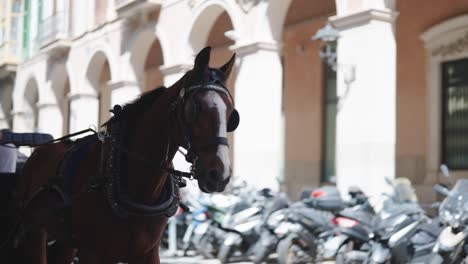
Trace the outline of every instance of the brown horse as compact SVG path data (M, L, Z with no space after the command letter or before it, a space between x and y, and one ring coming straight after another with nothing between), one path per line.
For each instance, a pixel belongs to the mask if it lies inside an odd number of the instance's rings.
M223 191L229 181L231 173L228 155L227 132L233 131L239 123L239 116L233 105L233 100L225 85L235 60L235 55L220 69L209 67L210 47L204 49L196 56L194 67L172 86L151 91L121 109L115 108L114 117L107 123L107 132L86 137L75 143L56 143L37 148L25 166L22 181L19 186L18 199L24 212L20 247L24 263L47 263L46 242L56 239L53 263L70 263L77 249L81 264L97 263L102 264L121 262L136 263L159 263L159 244L168 216L172 215L178 203L177 192L180 179L167 172L178 173L170 168L171 162L180 145L188 150L187 158L192 164L192 174L197 180L201 190L208 193Z

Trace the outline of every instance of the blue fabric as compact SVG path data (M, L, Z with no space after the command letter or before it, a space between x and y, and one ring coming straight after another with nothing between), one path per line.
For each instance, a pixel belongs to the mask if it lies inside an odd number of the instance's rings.
M50 134L40 133L14 133L6 129L4 129L0 131L2 134L2 139L0 142L2 144L11 143L15 145L16 146L35 146L39 145L44 144L53 140L53 138Z
M66 194L70 197L72 193L72 178L81 162L83 158L87 155L89 150L92 145L98 141L97 136L93 135L86 138L71 150L72 152L65 161L63 173L64 181L64 190Z

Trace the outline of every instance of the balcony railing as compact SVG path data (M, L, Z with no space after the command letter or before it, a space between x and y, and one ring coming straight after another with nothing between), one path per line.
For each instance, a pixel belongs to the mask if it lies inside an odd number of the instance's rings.
M160 8L164 0L114 0L115 6L115 8L119 16L131 16L141 11L147 12L155 9Z
M38 39L39 48L42 48L51 44L56 41L61 40L65 40L69 38L69 27L68 18L64 12L60 12L53 15L43 20L40 24Z

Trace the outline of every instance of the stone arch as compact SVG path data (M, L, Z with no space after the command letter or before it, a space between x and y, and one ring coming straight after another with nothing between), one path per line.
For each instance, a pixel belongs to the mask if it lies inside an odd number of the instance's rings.
M117 59L112 48L104 42L100 42L93 47L90 51L83 55L88 57L84 62L86 62L82 65L86 65L85 72L84 72L86 80L89 80L88 76L88 72L101 69L102 65L103 57L108 64L111 78L112 77L118 76L119 64ZM79 89L83 86L83 88L90 88L85 85L79 85L76 87L72 87L72 93L77 93L84 92L91 93L95 92L92 89L88 91L74 91L73 88ZM79 56L77 53L75 56Z
M148 28L142 31L134 38L131 51L130 63L141 91L145 91L151 89L163 84L163 76L159 68L160 66L164 65L165 60L164 57L164 50L158 36L152 28Z
M325 116L331 111L326 96L325 88L328 87L325 76L332 74L336 77L336 72L328 71L319 55L323 46L321 42L311 40L312 36L325 25L329 17L336 13L335 0L329 0L323 1L291 0L283 18L283 23L281 32L283 71L283 109L285 121L285 175L290 178L285 181L288 192L292 194L300 193L301 188L318 186L321 182L330 180L322 175L324 171L334 175L334 158L327 158L334 155L334 151L330 152L330 147L322 142L331 145L336 140L331 141L324 129L332 126ZM335 135L330 131L330 139Z
M33 77L27 79L23 94L23 107L24 121L25 119L24 126L25 131L38 131L39 119L39 111L38 107L39 97L39 88L37 80Z
M270 1L265 11L267 19L266 21L258 21L260 22L255 24L257 25L256 31L256 35L259 35L261 39L271 39L281 43L282 42L284 25L291 6L296 0L285 0L283 1ZM317 10L316 5L325 3L329 2L333 2L336 11L337 7L343 6L342 0L328 0L326 1L320 1L319 3L313 2L314 8L308 10ZM265 30L267 27L271 31Z
M98 101L98 107L97 112L98 120L98 124L101 124L107 120L110 116L109 110L111 107L111 88L109 87L109 83L112 79L113 75L111 69L109 59L103 51L96 51L91 58L88 64L86 72L86 79L90 87L91 93L95 94Z
M237 14L231 6L224 1L218 0L216 1L208 1L197 8L194 12L193 21L189 24L191 25L188 36L188 42L190 45L191 51L191 55L195 54L205 46L216 21L225 13L230 20L232 26L232 30L238 33L241 28L239 22Z

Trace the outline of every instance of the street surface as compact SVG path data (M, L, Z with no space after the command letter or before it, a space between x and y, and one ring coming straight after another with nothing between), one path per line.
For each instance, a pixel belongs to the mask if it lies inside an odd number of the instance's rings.
M205 259L201 256L189 256L185 257L171 256L167 256L166 252L161 252L161 258L160 256L161 264L220 264L219 260L213 259ZM241 262L231 262L229 263L236 264L253 264L253 262L243 261ZM328 262L319 263L322 264L334 264L334 261L326 261ZM276 262L272 260L269 264L272 264Z
M190 256L188 257L161 257L161 264L220 264L219 260L213 259L203 259L203 257L199 256ZM253 262L231 262L234 264L250 264Z

